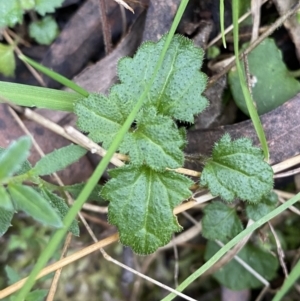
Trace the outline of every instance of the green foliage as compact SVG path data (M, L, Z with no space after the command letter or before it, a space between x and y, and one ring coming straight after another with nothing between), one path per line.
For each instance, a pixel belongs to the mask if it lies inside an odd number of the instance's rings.
M221 284L230 289L235 290L240 290L252 288L257 288L263 286L263 284L256 277L251 274L239 263L233 259L223 267L212 275L216 278ZM255 246L248 243L237 255L251 267L259 274L267 280L271 280L275 277L278 266L278 262L277 258ZM206 246L205 259L207 260L213 256L220 248L215 242L209 241Z
M56 209L59 215L61 220L64 218L67 213L69 209L69 208L64 199L63 199L57 195L46 189L41 189L41 194L48 202L54 209ZM73 235L78 236L79 236L80 229L79 231L78 221L74 220L71 225L69 229L69 230Z
M201 94L206 86L206 77L198 70L201 66L203 57L203 50L195 48L191 41L179 35L174 37L168 49L164 60L148 93L142 108L137 115L131 129L125 136L119 148L120 152L130 154L130 165L110 172L113 178L104 186L103 195L110 201L109 210L109 221L119 228L121 242L132 247L136 253L147 254L153 252L159 247L169 242L172 233L181 229L172 213L175 206L190 195L189 187L192 182L183 176L169 172L165 172L165 168L177 168L183 165L184 159L182 150L186 142L184 131L178 129L173 118L189 122L193 122L193 115L202 111L207 105L207 101ZM164 36L158 43L146 42L140 48L134 58L122 58L117 65L121 83L111 88L109 97L93 94L75 104L75 112L78 117L77 125L81 130L89 133L89 137L96 142L102 142L105 148L109 147L152 77L166 38Z
M7 149L0 154L0 181L6 178L11 176L18 171L27 158L29 154L29 152L31 145L31 141L29 137L25 136L20 138L16 141L12 142Z
M212 194L216 196L218 195L224 200L230 202L239 197L242 200L252 202L257 202L266 194L271 191L273 184L273 173L272 168L265 162L261 149L254 147L249 139L243 138L231 141L230 135L226 134L216 143L212 154L212 158L207 161L201 176L201 185L208 186Z
M276 193L272 192L262 197L259 203L255 204L247 204L246 208L246 212L249 219L256 221L258 220L269 213L276 208L276 206L278 202L278 197Z
M48 154L39 160L34 167L29 173L32 174L41 176L48 175L63 169L69 165L77 161L86 154L87 150L77 145L71 145L55 150L49 154Z
M124 167L112 170L110 174L113 178L105 186L102 193L104 197L110 200L109 209L109 222L117 226L120 233L120 239L123 244L131 246L134 251L139 254L148 254L154 252L157 248L166 244L170 241L173 232L177 232L181 230L176 218L173 213L173 209L191 194L188 188L193 182L182 175L172 172L158 172L148 167L144 166L137 168L129 165Z
M10 1L4 0L0 0L0 28L4 28L8 26L11 27L15 26L17 23L21 23L23 19L23 15L26 10L30 10L32 9L36 10L39 14L43 16L47 13L54 13L55 9L60 7L64 0L8 0Z
M210 240L215 240L215 239L219 240L223 242L227 242L241 232L243 228L241 221L237 215L236 210L228 206L221 202L213 202L204 208L204 216L202 220L202 235L206 238Z
M21 23L23 18L23 10L19 1L17 0L8 0L10 1L5 0L1 0L0 3L0 28L3 28L7 26L12 27L18 23Z
M273 39L265 39L262 43L253 50L248 56L248 60L253 98L256 104L258 113L263 114L268 112L281 105L300 91L300 83L290 75L288 70L283 61L281 52L277 47ZM234 99L239 108L246 114L249 114L243 96L237 72L234 68L229 74L229 82Z
M85 183L79 183L77 184L64 186L63 189L68 192L71 193L74 198L77 198L80 193L85 185ZM100 194L101 189L102 191L102 186L97 184L89 196L89 198L87 199L95 201L102 202L104 201Z
M1 73L5 76L14 76L15 64L15 59L13 50L14 50L12 46L0 43L0 73Z
M51 13L55 12L55 9L59 8L62 4L65 1L63 0L35 0L35 9L39 14L43 16L47 13Z
M42 45L50 45L53 41L58 35L59 34L59 30L58 26L56 22L52 17L48 16L46 16L41 20L34 22L32 22L29 26L29 35L38 43Z
M56 150L42 158L33 169L30 163L26 159L29 154L29 150L31 146L31 142L30 138L25 136L20 138L9 145L7 149L0 148L0 235L2 236L8 229L15 211L22 210L41 223L55 227L62 227L62 220L67 213L69 209L64 200L46 189L47 183L37 176L47 175L62 169L75 162L87 152L81 147L76 145L72 145ZM79 227L75 219L70 227L70 231L75 235L79 236ZM36 185L39 185L39 189L23 185L22 182L26 180L30 181ZM97 187L98 191L99 194L99 187Z
M11 221L13 217L14 213L14 211L7 210L0 207L0 237L6 232L11 225Z
M8 189L12 197L16 210L21 210L25 212L32 217L41 223L55 227L63 227L62 221L57 212L44 198L42 198L40 194L31 187L25 186L18 184L9 184Z

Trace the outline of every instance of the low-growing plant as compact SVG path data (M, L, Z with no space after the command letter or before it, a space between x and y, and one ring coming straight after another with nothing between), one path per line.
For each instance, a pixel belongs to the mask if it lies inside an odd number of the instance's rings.
M61 6L64 0L8 0L0 0L0 31L10 27L12 28L23 22L24 13L31 12L40 16L39 18L35 17L30 23L28 27L28 35L32 38L39 44L44 45L50 45L59 33L58 25L55 20L51 15L45 15L47 14L55 12L55 10ZM5 76L14 76L16 64L14 54L14 49L15 45L8 45L0 42L0 72ZM15 43L19 42L17 38Z
M193 195L190 188L194 182L189 178L179 173L178 169L184 165L184 154L183 150L187 143L185 129L178 126L179 122L189 124L193 123L195 115L201 113L208 105L206 98L201 95L206 86L207 78L200 70L203 59L203 50L194 46L191 40L174 33L187 1L183 1L169 34L157 42L145 42L139 49L133 58L122 58L118 64L118 72L120 83L113 86L108 95L90 93L23 57L27 62L56 79L62 81L78 93L59 92L43 88L35 88L34 93L47 93L47 99L43 102L31 92L33 97L21 97L28 88L21 85L14 85L15 91L11 90L12 84L0 82L0 92L2 97L20 105L36 106L57 109L58 103L48 101L58 95L62 98L59 104L60 108L74 112L77 116L77 127L96 143L100 143L109 150L90 179L82 190L67 186L61 188L46 181L40 177L62 169L76 161L87 152L77 145L71 145L48 154L32 167L27 160L31 145L29 137L22 137L0 153L0 191L1 195L0 210L0 226L1 234L5 233L16 210L23 210L37 220L45 224L59 229L53 236L51 247L45 251L45 256L40 258L29 279L28 285L20 294L20 299L30 288L39 269L44 265L59 242L68 230L78 236L78 226L74 217L92 191L109 202L108 211L109 222L117 226L121 243L132 248L137 254L150 254L169 242L173 233L182 230L173 211L176 206ZM231 205L234 200L245 201L246 214L249 219L260 220L262 210L269 219L278 201L271 192L273 185L273 170L265 160L268 151L266 145L263 152L260 148L254 147L249 139L241 138L233 141L227 133L215 145L211 157L206 159L205 166L197 183L204 188L208 188L213 196L218 196L225 202L213 202L206 207L203 222L203 235L210 240L219 240L232 246L233 240L260 225L259 223L245 231L235 210ZM128 155L128 159L123 166L109 171L111 178L101 189L96 185L115 151ZM275 274L277 263L275 258L267 259L264 252L256 249L255 256L266 263L264 271L266 279L271 279ZM63 199L64 191L75 191L81 191L74 195L77 199L69 211ZM224 280L224 273L217 275L220 281L234 289L249 287L257 287L258 283L247 277L244 284L234 288ZM211 244L206 254L207 259L215 260L217 247ZM244 251L244 257L255 249L249 246ZM255 109L247 107L250 113L255 114ZM260 132L260 140L264 141L264 135Z

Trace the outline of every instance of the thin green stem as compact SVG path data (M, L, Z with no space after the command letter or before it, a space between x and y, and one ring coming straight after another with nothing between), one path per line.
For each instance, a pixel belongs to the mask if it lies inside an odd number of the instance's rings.
M203 265L176 288L177 291L181 292L194 281L198 278L211 267L234 246L245 237L276 216L280 214L294 204L300 200L300 192L298 194L262 218L257 221L240 233L223 247L212 257ZM171 301L177 296L173 293L161 300L164 301ZM271 301L280 301L278 299Z
M219 7L220 13L220 25L222 37L222 41L224 48L228 47L226 45L225 33L224 22L225 24L224 15L224 0L220 0L220 9Z
M288 291L295 283L299 278L300 276L300 260L299 260L285 281L283 285L279 291L277 293L272 300L273 301L280 301L283 297Z
M26 62L33 67L38 70L45 74L56 81L78 93L85 97L89 97L89 92L82 88L72 81L48 68L32 60L24 55L19 55L19 57L22 61Z
M47 246L38 259L26 282L16 297L14 301L23 301L31 289L35 282L36 277L41 270L52 256L68 230L72 222L99 180L120 144L124 136L129 129L136 115L142 106L145 98L149 91L155 79L155 77L163 62L166 53L170 43L189 0L182 0L165 43L161 54L153 75L145 90L140 97L132 111L119 131L104 157L99 164L91 177L86 184L66 216L63 221L65 227L55 232Z
M239 56L239 26L238 22L239 6L239 0L233 0L232 5L233 24L234 26L233 32L234 38L234 49L236 64L237 69L242 90L250 117L252 121L263 150L265 158L268 162L269 158L269 151L264 131L258 114L250 93L248 89L243 71L240 63Z

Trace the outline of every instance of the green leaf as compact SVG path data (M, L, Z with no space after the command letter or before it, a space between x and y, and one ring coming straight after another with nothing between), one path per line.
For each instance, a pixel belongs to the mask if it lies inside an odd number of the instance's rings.
M281 52L277 47L273 39L265 39L262 43L255 48L248 56L248 61L251 79L253 99L255 100L258 113L263 114L268 112L281 105L295 95L300 91L300 83L296 79L289 75L289 71L283 61ZM229 74L229 82L234 99L239 108L246 114L249 114L247 108L241 89L236 69L233 69Z
M46 225L53 226L59 228L63 226L62 220L56 210L37 192L32 188L27 186L23 186L18 184L9 184L8 189L18 210L22 210L36 220Z
M11 200L9 195L6 191L6 189L2 186L0 186L0 208L1 208L8 211L14 211L14 207Z
M241 221L237 215L236 210L221 202L213 202L204 208L204 216L202 220L202 233L204 237L210 240L219 240L223 242L227 242L241 232L243 228Z
M183 154L181 150L185 143L185 139L182 138L182 134L172 120L165 116L157 115L154 108L150 108L142 111L138 114L136 121L135 129L126 135L119 149L123 153L129 153L132 164L139 165L144 163L157 170L162 170L167 167L172 168L176 168L182 166L184 159ZM108 148L112 142L116 134L121 127L125 119L122 109L122 105L118 103L119 97L112 98L110 103L104 96L93 94L84 100L79 102L75 106L75 111L78 116L77 126L83 131L89 132L89 137L96 142L103 142L103 147Z
M42 20L33 22L29 25L29 34L31 38L35 39L35 41L42 45L47 45L51 44L58 35L59 33L59 29L55 19L49 16L45 16Z
M233 259L213 275L221 284L228 288L232 290L240 290L252 288L257 288L263 286L263 283L251 274L241 265L234 259ZM250 266L258 273L267 280L271 280L275 277L278 266L277 258L272 255L248 243L237 255L243 260ZM215 242L209 241L206 246L205 259L207 260L213 256L220 248Z
M14 213L14 211L7 211L7 210L0 207L0 237L4 234L11 225L11 221L13 217Z
M27 160L25 160L21 165L17 171L16 172L17 175L20 175L26 173L32 168L31 163ZM5 148L0 147L0 156L1 158L1 154L5 151Z
M256 221L263 217L275 209L278 202L278 197L276 193L272 192L268 194L264 196L263 196L260 202L256 204L247 204L246 208L246 212L249 219Z
M87 183L81 183L77 184L64 186L62 188L67 191L71 193L74 198L77 198L86 184ZM97 202L102 202L104 201L100 194L101 190L102 190L102 186L98 184L95 187L91 193L88 198L88 200L99 201Z
M156 107L160 114L173 117L179 120L190 122L194 121L193 115L200 113L207 107L208 103L205 97L200 95L205 89L207 80L205 75L199 71L201 67L204 53L203 50L194 46L192 41L180 35L175 35L168 49L162 65L158 72L145 101L149 105ZM121 98L123 103L127 103L132 101L136 102L138 98L142 93L153 74L162 49L166 39L166 35L158 42L145 42L138 50L134 58L122 58L118 64L118 73L121 84L113 86L110 93L115 93Z
M9 177L19 170L20 170L22 165L26 160L29 154L29 152L31 145L31 140L28 136L23 136L9 145L8 148L3 151L0 155L0 180Z
M1 0L0 3L0 28L4 28L8 26L12 27L18 23L21 23L23 18L23 10L18 0L12 0L6 1L8 0Z
M31 107L36 106L40 108L45 108L54 110L69 111L73 112L74 103L83 97L77 93L39 87L19 84L0 81L0 96L18 105ZM1 98L0 102L3 101Z
M65 217L69 210L69 208L64 199L53 193L45 189L41 189L41 193L44 198L50 203L53 208L57 209L57 211L59 214L61 218L62 221L64 217ZM78 236L79 236L80 232L78 224L79 223L75 220L74 220L71 225L69 229L69 230L73 235Z
M103 188L102 195L110 201L108 210L109 212L108 218L110 223L117 226L120 234L120 240L122 244L130 246L137 254L149 254L157 250L157 248L166 244L170 241L173 232L177 232L181 230L176 217L173 213L173 209L191 194L189 188L192 183L190 179L174 172L157 172L145 166L138 168L129 165L112 170L109 174L113 177Z
M116 95L112 95L110 99L100 94L91 94L86 98L75 103L74 108L74 112L78 117L77 124L78 128L85 132L89 132L89 137L96 142L103 142L103 147L107 149L112 142L114 138L121 126L125 121L130 112L132 106L122 103Z
M5 76L9 77L10 76L14 76L15 68L16 68L14 52L14 47L9 45L7 45L0 43L0 73L1 73Z
M22 279L22 277L12 268L8 265L5 266L5 271L8 278L9 279L8 284L11 285Z
M248 138L243 138L232 141L229 135L225 134L215 145L211 158L206 163L203 171L201 175L201 185L208 186L213 196L219 195L222 199L229 202L234 200L235 198L239 198L242 200L252 202L257 202L266 194L270 192L273 186L273 172L271 167L264 161L264 157L262 152L259 148L253 147L251 142Z
M166 167L173 168L177 168L183 165L184 159L182 148L185 143L185 139L182 139L182 134L178 129L174 122L168 117L156 114L154 108L143 110L138 116L136 120L136 129L125 137L120 147L120 153L129 153L130 159L132 164L137 165L147 164L149 166L153 169L163 171Z
M41 15L43 16L47 13L51 13L55 12L55 9L60 7L64 1L65 0L50 0L52 1L46 0L35 0L36 5L35 6L36 11Z
M39 160L31 171L32 174L43 176L48 175L55 172L63 169L69 165L77 161L86 154L87 150L77 145L71 145L61 148L50 153L45 156Z
M30 10L34 8L35 6L35 0L19 0L20 2L20 4L23 10Z

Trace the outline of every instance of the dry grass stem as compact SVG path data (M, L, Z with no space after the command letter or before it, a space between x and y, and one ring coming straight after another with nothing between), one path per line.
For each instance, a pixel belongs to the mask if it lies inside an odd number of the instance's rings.
M288 276L288 271L286 265L284 261L285 255L283 249L282 249L280 241L272 225L269 220L268 224L274 237L276 243L277 251L278 256L280 264L283 270L286 279Z
M121 6L127 9L128 10L130 10L134 15L134 11L125 1L121 0L113 0L116 2Z
M61 268L57 270L56 270L55 274L52 280L52 281L46 301L52 301L54 298L57 288L59 281L60 276L62 271L62 268ZM72 235L71 233L68 233L64 245L61 255L60 259L62 259L66 257L67 251L70 244L71 243Z

